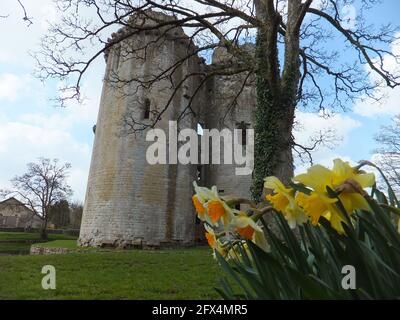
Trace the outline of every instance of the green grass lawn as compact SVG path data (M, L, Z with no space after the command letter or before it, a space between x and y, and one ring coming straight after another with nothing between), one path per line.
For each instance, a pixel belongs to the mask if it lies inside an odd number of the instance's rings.
M0 299L217 299L220 297L213 287L219 286L217 281L223 273L211 255L211 250L207 247L202 247L182 250L144 251L135 250L129 251L110 251L56 255L12 256L0 256ZM53 265L56 269L56 290L43 290L41 286L42 275L41 270L44 265Z

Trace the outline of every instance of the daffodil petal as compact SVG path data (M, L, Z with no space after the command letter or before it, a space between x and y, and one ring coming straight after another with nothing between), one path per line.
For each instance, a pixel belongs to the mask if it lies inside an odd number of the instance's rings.
M264 187L268 189L272 189L275 192L285 192L288 190L278 178L274 176L270 176L264 179Z
M293 178L294 181L299 182L314 189L315 191L322 192L326 192L326 186L330 184L330 180L332 175L332 171L320 165L314 165L307 170L307 173L298 175Z
M375 175L372 173L367 173L363 174L357 174L353 179L359 183L362 188L366 188L371 187L375 184Z

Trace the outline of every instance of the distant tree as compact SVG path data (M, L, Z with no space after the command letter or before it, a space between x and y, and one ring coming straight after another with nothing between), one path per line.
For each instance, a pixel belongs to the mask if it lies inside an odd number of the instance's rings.
M83 204L79 202L74 202L70 204L70 219L71 227L74 229L80 229L83 211Z
M46 230L50 215L50 210L51 206L60 201L66 199L72 195L72 191L70 187L66 182L68 175L68 171L72 166L68 163L61 165L57 159L52 160L45 158L40 158L37 163L29 163L27 166L28 169L26 173L20 176L15 176L11 181L14 190L6 190L1 192L3 196L9 197L13 196L17 198L26 206L33 211L35 215L42 219L41 235L42 239L47 239L47 234Z
M380 155L378 162L378 164L382 169L397 192L400 193L400 114L394 117L391 124L386 126L382 126L379 133L375 136L375 140L379 143L380 147L376 150Z
M62 228L68 226L70 223L70 206L68 201L64 199L63 199L50 206L50 212L49 210L50 218L50 222L54 224L57 228Z

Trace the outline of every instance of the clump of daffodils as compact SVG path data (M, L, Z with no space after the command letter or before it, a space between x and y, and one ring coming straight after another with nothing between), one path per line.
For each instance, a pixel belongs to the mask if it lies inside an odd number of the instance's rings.
M269 249L261 226L259 222L260 215L252 214L239 210L235 209L233 205L219 196L217 189L215 186L210 189L204 187L200 187L194 182L195 193L192 198L193 204L196 210L198 218L204 222L206 232L205 236L211 248L226 258L238 257L238 248L239 245L246 249L246 240L253 242L266 251Z
M266 177L264 187L274 192L266 196L266 200L270 202L275 209L284 215L289 225L293 228L308 221L317 226L321 217L325 218L330 222L332 227L340 233L344 232L342 223L350 223L346 217L350 217L356 210L372 211L371 210L365 197L366 194L364 189L371 187L375 184L375 177L373 173L366 173L359 170L359 167L352 167L349 163L339 159L335 159L332 170L320 165L315 165L309 168L306 173L300 174L293 178L293 182L290 187L286 187L275 177Z
M241 257L238 248L238 244L246 250L248 240L254 243L265 251L269 250L260 220L262 216L268 209L272 209L279 214L283 214L291 228L309 222L316 227L319 223L322 216L329 221L332 227L340 233L344 232L343 223L351 223L350 217L357 210L371 211L366 198L365 188L372 187L375 183L375 177L373 173L366 173L360 170L360 166L354 167L340 159L335 159L332 170L320 165L315 165L309 168L306 173L295 176L289 186L285 186L277 177L271 176L266 178L264 186L269 194L265 197L269 204L263 210L254 205L249 205L249 209L245 212L234 208L234 204L240 203L239 198L237 202L226 200L219 195L215 186L210 189L201 187L194 183L195 193L192 199L198 216L204 223L206 232L205 236L211 248L226 258Z

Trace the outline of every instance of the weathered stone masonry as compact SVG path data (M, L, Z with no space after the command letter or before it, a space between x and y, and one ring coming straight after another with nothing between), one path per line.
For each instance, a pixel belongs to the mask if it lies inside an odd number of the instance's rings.
M123 40L109 50L106 55L107 64L98 118L79 242L83 246L152 247L192 245L199 233L191 198L193 191L192 182L196 179L198 165L148 165L145 157L147 148L152 142L145 142L145 132L133 134L124 134L124 119L130 114L144 123L151 121L151 117L165 106L173 91L169 79L162 79L156 82L149 88L141 86L136 81L126 82L122 80L136 79L149 80L151 76L159 73L187 55L188 46L193 53L196 48L185 35L182 29L177 27L171 30L146 31ZM178 125L182 128L196 129L199 122L209 129L226 127L232 129L244 124L251 129L255 102L255 88L251 85L244 88L237 102L238 106L229 111L223 122L217 119L222 119L228 109L226 96L231 96L239 91L241 83L238 79L219 76L210 80L197 95L193 107L197 114L184 117ZM201 168L204 186L217 185L222 194L235 194L249 197L250 180L252 176L235 176L235 165L205 165ZM188 99L197 88L200 78L191 77L177 93L168 109L156 126L168 132L169 120L176 120L186 106ZM178 83L188 74L212 67L206 64L196 54L192 56L174 74L173 82ZM226 53L214 52L213 65L226 58ZM142 20L137 17L131 19L130 23L140 23L151 24L150 20ZM124 36L125 29L121 29L111 40ZM145 44L149 44L146 50L140 50ZM166 20L171 17L163 16Z

